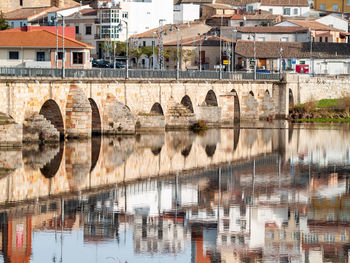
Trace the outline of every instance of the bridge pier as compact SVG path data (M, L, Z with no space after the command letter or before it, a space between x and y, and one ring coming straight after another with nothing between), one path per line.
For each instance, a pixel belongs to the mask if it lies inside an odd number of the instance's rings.
M289 90L288 92L286 83L274 83L272 87L272 98L274 102L275 106L275 117L278 119L284 119L288 116L289 110Z

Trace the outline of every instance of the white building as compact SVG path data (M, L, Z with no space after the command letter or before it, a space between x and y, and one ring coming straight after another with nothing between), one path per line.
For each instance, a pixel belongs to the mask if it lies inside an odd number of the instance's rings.
M348 21L340 16L335 14L331 14L314 20L322 24L333 27L336 29L343 30L341 31L348 32Z
M260 2L252 3L247 5L247 10L250 11L257 10L261 10L268 11L275 15L292 16L304 16L306 17L310 15L310 7L308 1L309 0L261 0Z
M200 18L200 5L192 3L182 3L174 5L174 23L177 24L187 23L188 22L193 21Z

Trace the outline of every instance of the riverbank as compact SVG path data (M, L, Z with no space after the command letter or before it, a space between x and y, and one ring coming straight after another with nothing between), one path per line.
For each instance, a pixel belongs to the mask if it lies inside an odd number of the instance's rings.
M303 104L299 104L294 107L290 112L289 116L289 120L300 122L310 122L333 123L331 122L340 123L350 123L350 97L344 97L339 99L325 99L318 101L310 101Z

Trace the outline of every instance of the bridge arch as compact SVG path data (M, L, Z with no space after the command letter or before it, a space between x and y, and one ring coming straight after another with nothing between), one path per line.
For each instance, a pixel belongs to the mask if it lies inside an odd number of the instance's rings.
M102 130L101 118L97 103L91 98L88 99L91 107L92 113L92 119L91 117L92 122L91 124L92 130L92 134L101 134Z
M253 91L249 91L244 101L244 106L242 109L242 113L244 113L245 118L248 119L257 119L259 115L258 103L254 95Z
M40 110L39 114L43 115L46 119L50 121L53 126L59 131L61 138L64 136L64 123L62 115L59 106L54 100L50 99L46 101L45 101Z
M231 92L233 93L234 101L234 122L236 123L240 121L240 103L237 91L234 89L232 89Z
M160 115L164 115L164 112L162 107L160 103L156 102L157 103L154 103L152 107L150 112L156 114Z
M181 104L187 108L191 113L194 113L193 106L192 102L189 96L187 95L186 95L182 98L181 103Z
M215 154L216 148L216 144L210 144L205 146L205 150L207 157L211 157Z
M208 106L218 106L218 103L216 95L214 91L213 90L209 90L207 93L207 94L205 98L205 104Z
M44 177L49 178L50 178L54 177L57 173L60 167L62 161L64 148L64 144L62 141L59 145L59 150L55 156L47 163L41 168L40 167L40 171Z

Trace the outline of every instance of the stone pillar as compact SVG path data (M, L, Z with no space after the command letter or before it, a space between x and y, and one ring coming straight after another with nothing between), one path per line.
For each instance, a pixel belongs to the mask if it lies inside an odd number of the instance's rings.
M289 94L287 91L287 85L284 83L281 83L277 84L273 84L272 91L272 97L275 107L275 117L277 118L284 119L288 116L289 100Z
M221 118L222 126L227 127L232 127L234 123L234 107L234 100L235 100L233 92L228 92L228 93L220 95L220 99L221 103L220 102L221 108Z
M71 85L70 90L68 96L66 107L66 125L65 136L71 138L90 138L92 133L92 112L89 100L88 99L83 92L79 87L75 85Z

